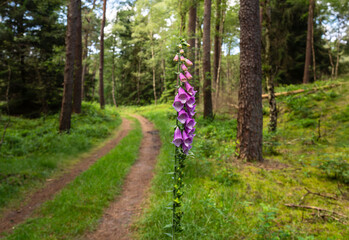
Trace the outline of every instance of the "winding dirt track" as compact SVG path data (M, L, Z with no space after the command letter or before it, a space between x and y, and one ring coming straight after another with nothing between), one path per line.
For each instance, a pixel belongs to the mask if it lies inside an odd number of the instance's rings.
M13 210L9 210L5 212L0 220L0 237L3 232L11 230L13 226L14 226L22 222L32 215L34 211L43 203L48 200L52 199L54 195L67 185L70 182L83 172L87 170L90 166L103 156L107 154L111 150L126 136L131 129L131 125L129 120L122 118L123 121L115 137L109 141L101 147L95 150L87 156L83 158L74 166L61 176L60 177L47 182L45 186L26 198L26 199L17 209Z
M115 200L105 212L98 228L95 232L89 233L85 236L87 239L100 240L123 240L130 239L130 226L134 217L138 217L141 212L141 202L145 199L147 191L150 186L150 182L153 176L153 171L159 151L161 146L161 142L158 131L155 130L153 124L143 117L136 115L132 116L136 118L141 122L143 136L138 159L132 167L124 182L122 193Z

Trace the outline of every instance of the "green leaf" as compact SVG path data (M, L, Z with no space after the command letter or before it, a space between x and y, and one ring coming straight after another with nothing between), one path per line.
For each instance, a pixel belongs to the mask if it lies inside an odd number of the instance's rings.
M172 238L173 236L173 235L169 233L165 233L166 235Z
M166 224L168 225L164 226L164 228L172 228L173 224Z

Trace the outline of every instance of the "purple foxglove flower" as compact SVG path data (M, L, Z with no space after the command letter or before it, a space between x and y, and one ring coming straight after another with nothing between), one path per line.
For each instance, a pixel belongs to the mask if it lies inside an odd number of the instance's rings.
M178 93L175 97L175 99L173 105L173 106L177 112L178 112L183 109L184 103L181 103L183 102L179 99L179 95Z
M187 107L192 108L193 108L195 102L195 98L196 97L193 96L189 97L189 100L188 98L186 102L187 106Z
M182 57L181 55L180 60L183 62L186 60L183 55Z
M181 54L184 54L184 50L182 48L180 51Z
M183 108L178 114L178 118L177 118L179 122L183 123L182 124L186 123L186 122L189 117L185 110Z
M189 59L185 59L185 63L186 62L188 66L192 66L193 64Z
M196 112L192 111L194 112L188 111L188 114L190 118L193 118Z
M180 57L176 54L173 60L174 61L178 62L179 58Z
M191 95L193 95L193 91L194 91L193 87L187 82L185 82L185 87L187 92Z
M187 117L185 124L186 124L186 128L191 129L193 129L196 123L194 119L188 118Z
M183 71L187 71L189 69L184 65L186 64L182 64L181 67Z
M180 87L178 90L178 95L177 93L178 99L179 100L180 100L182 104L185 104L188 100L190 97L183 88Z
M187 146L184 144L182 145L182 149L184 153L184 154L188 155L189 150L193 147L191 145Z
M187 131L183 131L183 139L182 137L184 145L187 147L191 144L192 144L193 139L185 132Z
M182 144L183 141L181 132L179 128L177 127L174 133L174 138L172 142L174 144L178 147Z
M187 71L186 70L185 75L188 80L192 79L192 75ZM184 70L184 69L183 68L183 70Z
M190 129L187 127L185 127L185 130L187 134L193 134L195 132L195 128Z
M186 82L187 80L185 76L181 73L179 75L181 82Z

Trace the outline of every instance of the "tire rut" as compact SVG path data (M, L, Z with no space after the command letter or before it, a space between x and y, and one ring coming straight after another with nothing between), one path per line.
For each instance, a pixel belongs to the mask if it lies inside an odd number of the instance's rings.
M96 231L88 233L83 239L98 240L104 240L108 239L113 240L124 240L131 239L130 225L132 224L132 220L140 215L142 210L141 207L142 202L146 199L147 190L149 189L151 180L153 176L153 171L161 146L161 142L159 132L154 129L154 125L145 118L138 115L132 115L141 122L143 136L138 159L131 168L124 182L121 194L114 200L104 214Z

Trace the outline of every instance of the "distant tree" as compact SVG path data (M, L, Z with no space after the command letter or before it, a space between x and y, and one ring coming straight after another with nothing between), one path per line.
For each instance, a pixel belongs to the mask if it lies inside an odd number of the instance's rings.
M73 91L74 69L74 64L76 43L77 33L76 24L78 17L77 15L78 3L79 0L70 0L68 7L67 25L66 42L66 59L64 73L64 86L60 119L59 129L62 133L62 131L69 131L71 127L72 100Z
M81 0L78 0L77 4L78 6L76 9L77 13L73 14L77 16L76 29L76 36L75 57L75 64L74 83L73 106L73 111L76 113L81 113L82 91L82 83L81 85L82 79L82 30L81 9Z
M101 109L104 109L105 105L104 92L104 84L103 80L104 64L104 30L106 15L106 6L107 0L103 0L103 14L101 26L100 37L100 55L99 74L99 91L100 105Z
M203 87L204 113L204 118L211 118L213 117L212 106L212 102L211 79L211 63L210 58L211 58L210 54L211 44L210 40L211 16L211 0L204 0L204 12L203 35L203 67L204 83Z
M239 14L240 24L240 77L239 100L237 135L239 154L239 158L249 161L263 161L262 150L262 135L263 125L262 102L262 83L261 60L261 34L259 4L259 0L240 0L240 10Z
M197 10L197 5L196 0L191 3L188 14L188 42L190 45L190 47L188 49L188 58L193 62L193 66L191 68L191 72L195 73L195 52L196 34L196 30ZM194 85L196 87L197 87L195 83Z
M306 48L306 52L304 69L303 80L303 84L309 83L309 73L311 61L312 45L313 28L314 8L315 4L315 0L309 0L309 4L307 32Z

